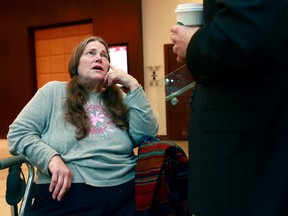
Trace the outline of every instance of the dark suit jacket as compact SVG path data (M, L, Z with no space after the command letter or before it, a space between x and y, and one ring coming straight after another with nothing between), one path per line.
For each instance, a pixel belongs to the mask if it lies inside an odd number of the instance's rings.
M197 83L191 103L191 110L189 146L189 205L191 212L198 216L288 216L288 210L288 0L204 0L204 9L205 25L192 37L187 50L187 65Z

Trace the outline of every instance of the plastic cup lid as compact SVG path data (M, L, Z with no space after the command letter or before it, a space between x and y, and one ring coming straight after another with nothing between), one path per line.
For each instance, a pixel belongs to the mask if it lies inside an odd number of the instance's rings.
M175 12L180 11L196 10L203 10L203 4L199 3L186 3L182 4L178 4L176 10L175 8Z

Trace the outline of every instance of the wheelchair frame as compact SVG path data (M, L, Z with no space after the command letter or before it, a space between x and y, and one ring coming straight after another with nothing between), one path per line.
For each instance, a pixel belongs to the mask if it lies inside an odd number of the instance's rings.
M23 163L27 166L28 170L28 177L26 182L24 183L26 184L25 191L23 196L21 206L20 204L20 209L18 212L18 203L15 205L11 206L11 212L13 216L24 216L25 208L27 204L28 197L33 183L35 174L35 170L33 165L31 161L26 157L22 155L16 155L18 156L13 156L3 159L0 160L0 170L3 170L11 167L12 166L17 165L21 167Z

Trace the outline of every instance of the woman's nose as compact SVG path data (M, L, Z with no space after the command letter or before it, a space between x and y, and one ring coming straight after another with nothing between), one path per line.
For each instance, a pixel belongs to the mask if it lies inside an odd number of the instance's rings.
M101 55L99 54L98 53L95 57L95 61L98 62L102 63L102 59L103 60Z

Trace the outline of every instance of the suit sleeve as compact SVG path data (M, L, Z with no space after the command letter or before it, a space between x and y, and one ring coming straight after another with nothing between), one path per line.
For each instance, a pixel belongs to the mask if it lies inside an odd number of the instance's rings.
M288 18L288 4L286 0L251 0L247 1L239 0L215 0L215 13L211 15L209 9L204 7L204 13L210 16L212 20L206 20L206 25L198 30L191 39L187 51L187 64L194 78L199 81L212 80L218 78L240 77L244 70L261 67L265 68L265 64L272 64L283 55L287 46L288 30L287 24ZM261 70L252 70L256 73ZM253 77L253 74L248 75Z

